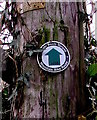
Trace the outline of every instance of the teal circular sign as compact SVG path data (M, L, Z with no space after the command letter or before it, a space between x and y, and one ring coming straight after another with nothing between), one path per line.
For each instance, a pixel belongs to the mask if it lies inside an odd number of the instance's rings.
M42 45L41 48L43 51L37 55L37 60L40 67L44 70L49 72L54 73L60 72L66 69L70 63L70 55L68 49L67 50L66 46L59 42L55 41L50 41L52 42L48 42Z

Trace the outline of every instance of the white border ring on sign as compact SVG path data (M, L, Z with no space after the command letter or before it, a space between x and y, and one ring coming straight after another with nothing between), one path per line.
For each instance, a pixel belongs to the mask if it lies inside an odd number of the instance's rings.
M39 55L40 53L38 53L38 55L37 55L37 61L39 66L40 66L40 68L42 68L44 71L50 72L50 73L58 73L58 72L62 72L63 70L67 69L67 67L69 66L70 63L70 54L67 48L66 48L66 46L63 44L57 41L50 41L43 44L40 48L43 49L45 47L47 48L46 45L49 47L49 43L50 45L55 43L55 44L58 44L59 45L60 44L64 48L64 50L66 50L67 53L68 53L68 58L69 58L68 63L65 66L62 65L61 67L59 67L60 69L59 70L51 70L51 68L49 68L49 70L48 69L46 69L46 66L45 67L41 65L39 61ZM42 59L42 55L41 55L41 59ZM52 46L55 46L55 45L52 45ZM45 50L45 49L43 51ZM41 53L42 54L42 53ZM42 61L41 61L42 62ZM63 67L62 67L63 66ZM53 69L53 68L52 68Z

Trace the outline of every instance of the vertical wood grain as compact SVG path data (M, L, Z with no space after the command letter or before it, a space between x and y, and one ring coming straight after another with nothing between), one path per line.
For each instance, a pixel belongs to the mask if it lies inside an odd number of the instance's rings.
M24 94L24 102L19 111L23 111L21 115L21 117L28 118L41 118L42 116L42 108L39 104L40 92L42 89L44 98L45 99L47 100L47 108L45 111L44 118L71 118L71 119L77 115L77 111L79 111L77 105L80 105L81 108L80 99L82 102L81 97L82 93L83 95L83 84L82 79L84 79L83 76L84 64L83 54L84 56L83 47L83 35L82 24L83 23L79 23L78 14L78 5L81 6L81 2L80 4L75 2L64 2L62 3L46 3L46 5L45 9L41 9L28 12L22 15L24 16L28 29L29 27L30 31L34 32L38 29L45 27L50 30L50 40L57 40L62 43L65 44L67 39L67 47L70 51L71 59L69 67L64 71L60 73L54 74L48 73L42 70L39 67L37 63L37 59L35 55L30 58L28 58L24 61L25 65L23 66L23 70L26 71L31 71L32 73L32 77L30 78L30 82L31 86L28 89L25 85ZM61 19L63 19L65 24L68 28L67 38L65 39L64 38L64 33L60 30L59 25ZM24 27L23 31L25 34L27 33L26 39L31 41L31 37ZM54 33L54 28L56 24L56 33ZM81 88L82 90L79 89L80 85L82 86ZM53 21L57 21L55 25ZM80 24L80 28L79 29L79 24ZM53 36L56 35L56 37Z

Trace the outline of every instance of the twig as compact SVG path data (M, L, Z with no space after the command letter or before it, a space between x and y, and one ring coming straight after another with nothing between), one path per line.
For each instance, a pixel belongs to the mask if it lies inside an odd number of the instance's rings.
M62 12L61 7L61 3L59 1L59 5L60 17L62 21Z
M8 57L12 60L13 60L14 64L15 62L16 72L16 77L18 77L18 70L17 65L15 59L14 60L9 54Z
M30 35L33 41L33 37L31 32L27 26L25 22L21 16L20 15L20 19L23 20L24 24L24 25L29 33L30 33ZM21 21L20 20L20 22L21 22Z
M93 110L92 112L87 115L87 117L93 114L93 113L97 113L97 110Z
M4 11L4 9L0 4L0 6Z
M51 17L46 9L45 10L48 16L51 20L54 24L55 22Z
M94 100L92 100L92 108L95 110ZM93 97L92 93L88 87L88 90L92 98L94 98L94 95Z
M35 8L35 9L25 11L21 13L18 14L22 15L28 12L41 9L45 9L43 8L38 8L40 9ZM21 8L21 10L22 10L22 9Z
M12 110L6 110L8 111L0 112L0 114L5 114L11 111Z
M22 25L20 25L20 29L22 30L20 30L25 40L27 41L27 40L23 33L22 29Z

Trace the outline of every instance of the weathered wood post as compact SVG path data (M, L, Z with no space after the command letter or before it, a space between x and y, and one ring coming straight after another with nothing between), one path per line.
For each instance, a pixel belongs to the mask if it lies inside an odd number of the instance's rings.
M55 73L50 73L42 70L39 66L37 62L37 57L36 55L32 55L32 57L25 59L23 63L23 71L24 73L29 71L33 73L32 74L30 78L30 89L25 86L24 91L23 105L21 107L19 111L19 116L25 118L63 118L70 119L76 118L76 115L80 114L84 109L84 103L85 105L84 98L84 54L83 25L82 21L80 21L79 13L77 12L82 11L82 4L84 3L74 2L61 2L63 3L58 2L50 3L51 2L43 4L46 6L42 9L38 9L29 11L22 14L22 15L27 26L27 29L24 25L22 28L21 39L21 51L23 51L23 44L27 42L32 40L30 32L36 33L38 31L42 31L42 36L40 40L39 38L39 46L40 46L49 41L58 41L64 44L68 49L71 57L70 64L67 69L59 73L53 74ZM24 3L20 5L22 9ZM34 5L34 7L38 7L36 6ZM28 28L30 31L29 33Z

